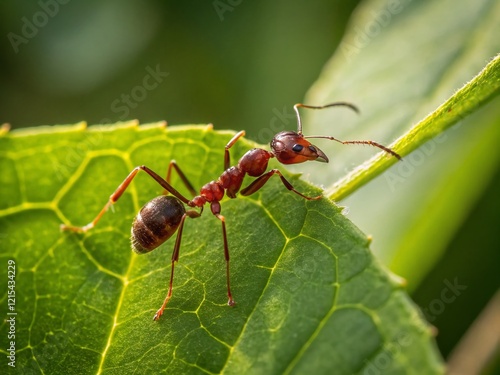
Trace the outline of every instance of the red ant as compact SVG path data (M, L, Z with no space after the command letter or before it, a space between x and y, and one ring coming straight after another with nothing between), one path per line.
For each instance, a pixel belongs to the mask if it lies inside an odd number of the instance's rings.
M298 164L312 159L328 163L328 157L318 148L310 143L306 138L324 138L346 144L365 144L377 147L400 160L401 156L389 148L372 141L342 141L330 136L303 136L302 125L298 108L320 109L336 106L346 106L358 113L358 109L353 105L342 101L322 106L311 106L297 103L294 107L297 116L298 128L297 132L285 131L276 134L270 144L272 151L256 148L245 153L236 166L231 167L229 149L245 134L244 130L239 132L225 145L224 162L224 171L217 180L205 184L197 196L195 190L175 161L171 161L168 168L166 180L144 165L134 168L113 193L106 204L92 222L82 227L69 226L62 224L60 229L78 232L85 232L95 226L102 216L121 196L140 170L146 172L165 189L164 194L172 194L173 196L161 195L148 202L140 211L135 218L132 226L131 237L133 251L139 254L148 253L161 245L177 231L177 235L171 262L171 272L168 290L165 300L152 319L159 320L172 295L174 267L178 260L185 217L196 218L202 215L204 204L209 203L213 215L221 221L226 265L226 274L228 305L233 306L235 303L230 290L229 250L226 231L225 218L220 214L221 208L220 202L225 194L230 198L235 198L237 193L247 196L257 192L274 174L278 175L286 188L307 200L318 200L323 196L309 197L297 191L278 169L272 169L266 172L269 159L275 157L281 164ZM172 167L174 168L187 188L194 198L190 200L176 190L170 183ZM251 184L240 190L245 174L256 178ZM199 207L199 211L190 209L186 210L183 203L192 208Z

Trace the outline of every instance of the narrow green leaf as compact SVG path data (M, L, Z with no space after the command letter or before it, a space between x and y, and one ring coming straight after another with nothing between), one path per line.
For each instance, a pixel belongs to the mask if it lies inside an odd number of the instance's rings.
M404 157L455 124L463 119L500 93L500 55L497 55L481 72L434 111L389 146ZM326 193L330 199L337 201L343 199L380 174L396 163L397 159L382 153L361 165L333 185Z
M326 146L318 140L318 146L325 151L331 149L329 168L313 164L307 168L310 180L328 187L329 195L349 208L349 217L361 228L374 236L373 250L391 270L407 279L409 289L413 290L442 256L449 242L500 165L500 150L494 145L499 136L500 106L498 69L500 45L500 2L492 0L464 1L444 0L400 1L370 0L362 3L353 16L345 37L320 77L308 94L306 103L316 105L337 101L349 101L362 109L359 116L342 109L304 112L304 134L330 134L341 140L372 140L388 146L397 138L393 146L405 157L402 162L382 154L376 148L338 145Z
M231 258L232 288L237 304L233 309L226 305L225 267L220 224L206 209L202 217L186 222L174 283L174 294L160 322L151 320L166 295L173 239L147 255L135 255L130 249L130 225L139 208L163 190L145 174L139 174L125 193L93 230L83 234L59 232L59 223L83 225L91 221L133 166L145 164L162 175L174 157L195 187L221 175L224 146L233 133L213 131L210 126L163 127L160 123L140 127L132 123L117 126L92 127L86 130L83 125L16 132L0 137L0 185L3 189L0 204L1 286L6 287L8 259L16 261L16 367L26 373L74 374L183 373L333 373L443 373L443 368L429 329L401 287L377 262L369 250L370 240L342 215L341 210L327 199L309 202L287 191L278 178L272 179L255 195L221 202L226 220ZM284 173L298 190L313 196L321 192L288 173ZM242 139L231 150L233 163L254 144ZM1 353L6 355L7 323L1 322ZM6 317L7 295L2 296L0 313ZM175 175L173 185L188 194Z

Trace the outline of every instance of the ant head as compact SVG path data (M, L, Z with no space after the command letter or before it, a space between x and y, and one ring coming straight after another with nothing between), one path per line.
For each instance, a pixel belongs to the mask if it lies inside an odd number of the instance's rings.
M284 131L275 135L270 144L272 152L279 162L283 164L295 164L304 162L310 160L315 160L323 162L328 162L328 157L318 148L305 139L303 135L292 131Z

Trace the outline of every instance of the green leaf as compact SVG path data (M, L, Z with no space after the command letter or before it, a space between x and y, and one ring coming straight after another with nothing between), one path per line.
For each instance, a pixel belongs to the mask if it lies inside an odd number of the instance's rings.
M438 108L417 124L392 144L389 147L403 157L414 151L425 143L438 136L447 129L478 109L485 103L500 93L500 55L496 56L482 71ZM386 154L382 153L355 169L342 179L335 183L328 194L329 199L341 200L384 171L397 162L395 158L388 158Z
M174 157L195 187L220 176L223 164L223 149L233 132L214 132L210 126L165 127L159 123L139 127L131 123L116 126L102 126L85 129L84 124L10 133L0 137L0 184L1 284L6 287L8 259L15 260L16 368L24 373L97 373L101 374L154 373L332 373L440 373L444 372L429 329L399 283L382 268L368 249L370 241L327 199L309 202L287 191L278 178L271 179L256 195L223 200L222 212L226 218L231 257L232 289L237 305L233 308L226 306L225 266L220 225L207 208L201 218L187 220L175 276L173 297L160 321L151 320L166 295L173 238L148 255L135 255L130 249L130 224L140 207L163 191L147 174L140 173L117 203L92 230L84 234L60 232L59 223L83 225L91 221L134 166L145 164L162 175ZM321 191L284 172L298 190L313 196ZM233 163L254 144L240 139L231 150ZM0 351L6 356L8 322L2 322ZM0 314L7 317L7 294L2 295ZM188 195L176 175L171 183Z
M350 101L361 109L360 117L345 110L308 111L304 120L304 134L330 134L342 140L373 140L389 146L396 137L393 147L405 157L403 163L379 153L372 147L338 146L328 169L315 165L309 168L312 181L326 186L330 196L349 208L349 216L360 228L374 236L373 250L391 270L407 279L409 290L414 290L442 256L449 242L500 165L500 153L496 144L500 136L499 57L494 58L500 50L500 3L491 0L467 1L437 1L425 0L417 2L367 1L357 9L344 39L322 75L310 91L305 103L319 105L334 101ZM360 186L386 169L385 173L358 190ZM345 174L343 179L331 184Z

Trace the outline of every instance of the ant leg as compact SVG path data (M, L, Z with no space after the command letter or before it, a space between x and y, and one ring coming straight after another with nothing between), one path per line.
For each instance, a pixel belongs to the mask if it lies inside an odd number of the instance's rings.
M171 264L171 271L169 285L167 294L165 299L162 305L154 315L153 320L158 321L161 316L162 316L168 302L172 296L173 284L174 271L175 265L179 258L179 253L181 242L183 230L184 222L187 217L196 218L202 215L197 212L192 210L188 210L182 217L180 222L172 255Z
M214 215L221 221L222 225L223 238L224 246L224 254L226 262L226 277L227 287L228 303L226 303L230 306L234 306L235 302L232 296L230 288L230 265L229 267L230 261L229 250L228 245L226 229L225 220L224 216L220 215L218 213Z
M308 200L318 200L323 196L321 195L314 197L309 197L304 195L296 190L293 186L282 174L278 169L273 169L259 177L255 180L248 186L240 191L240 195L247 196L252 194L259 190L269 179L269 178L275 174L278 174L283 184L287 189Z
M235 144L238 139L245 135L245 131L240 131L229 141L225 147L224 162L224 171L230 168L230 158L229 149Z
M168 184L170 184L171 178L171 173L172 167L175 169L182 181L193 197L197 195L196 191L185 175L177 164L175 160L171 160L168 168L167 173L166 180ZM164 196L168 194L168 190L165 189L163 192Z
M82 227L73 226L62 224L60 225L61 230L66 230L76 232L85 232L94 227L104 214L123 194L139 171L142 170L148 174L160 184L161 186L183 202L188 204L189 200L186 198L175 189L166 181L152 170L145 166L138 166L132 170L128 176L125 179L111 195L108 201L98 214L93 221Z

